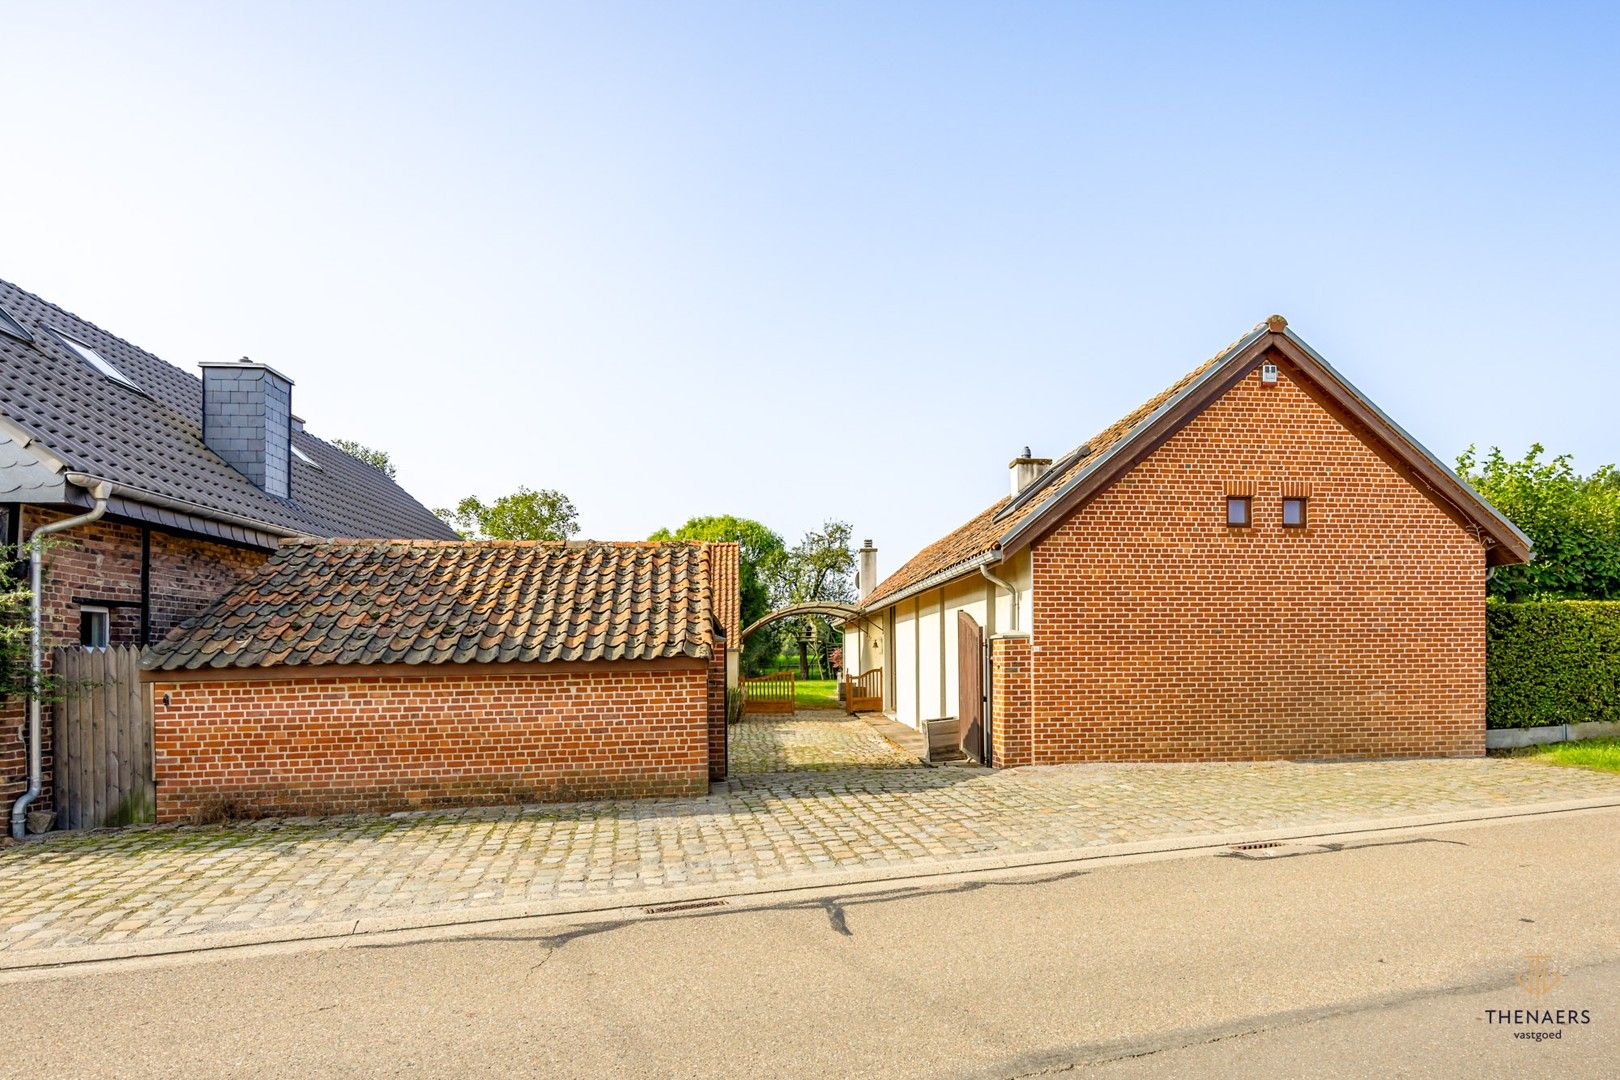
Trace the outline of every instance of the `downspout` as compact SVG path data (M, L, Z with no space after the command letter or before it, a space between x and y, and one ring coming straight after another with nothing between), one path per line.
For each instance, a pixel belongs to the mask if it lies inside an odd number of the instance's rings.
M40 693L43 674L42 619L43 537L97 521L106 511L111 485L101 480L90 489L96 505L87 513L39 526L30 533L31 645L31 683L29 703L27 746L28 787L16 801L11 809L11 836L19 841L25 837L28 807L42 793L42 729Z
M1018 593L1016 588L990 571L988 564L981 564L979 570L982 576L992 584L1006 591L1011 596L1011 613L1009 630L1015 633L1018 629L1019 610Z

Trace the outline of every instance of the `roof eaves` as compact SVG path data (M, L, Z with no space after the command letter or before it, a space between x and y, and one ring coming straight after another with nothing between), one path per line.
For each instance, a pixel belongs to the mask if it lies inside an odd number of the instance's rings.
M19 446L27 449L31 455L43 465L55 472L63 472L68 466L68 462L50 449L29 429L5 416L0 414L0 430L11 437Z
M1266 323L1261 323L1229 347L1221 360L1211 366L1180 391L1167 400L1077 474L1048 495L1034 511L1025 515L1002 536L997 545L1005 552L1018 551L1032 534L1041 528L1048 513L1061 503L1067 494L1107 468L1129 450L1141 435L1212 380L1219 378L1235 364L1243 361L1253 346L1272 332Z
M294 538L304 535L287 527L173 498L95 476L76 472L68 474L68 479L79 487L89 489L99 482L107 482L114 493L132 502L179 512L192 517L210 520L279 538Z
M875 607L869 605L870 601L862 601L857 609L864 614L883 609L973 572L981 566L999 561L1003 558L1000 548L992 548L939 570L892 594L877 598Z

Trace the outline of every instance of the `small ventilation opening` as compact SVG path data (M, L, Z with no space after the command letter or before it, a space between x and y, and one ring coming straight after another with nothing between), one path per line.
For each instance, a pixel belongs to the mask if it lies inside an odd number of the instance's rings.
M1276 385L1279 377L1278 365L1271 363L1266 363L1261 366L1261 380L1264 385Z

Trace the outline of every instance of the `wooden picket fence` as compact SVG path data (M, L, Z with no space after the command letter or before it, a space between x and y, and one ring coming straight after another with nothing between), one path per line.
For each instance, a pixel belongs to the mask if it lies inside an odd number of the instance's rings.
M876 668L856 676L845 676L845 710L851 714L864 711L882 711L883 704L882 695L882 668Z
M795 710L795 674L791 672L780 672L760 677L744 679L743 684L744 696L743 715L764 714L792 714Z
M155 811L155 782L151 719L147 695L139 679L141 652L134 646L106 648L60 648L53 650L53 670L60 681L59 698L54 703L53 779L58 828L83 829L154 821Z

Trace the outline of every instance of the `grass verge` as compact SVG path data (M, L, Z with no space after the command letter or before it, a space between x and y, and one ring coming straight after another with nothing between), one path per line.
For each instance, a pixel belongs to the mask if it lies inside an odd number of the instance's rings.
M1588 768L1620 773L1620 739L1611 737L1579 741L1547 744L1516 749L1508 752L1509 756L1531 758L1550 764Z

